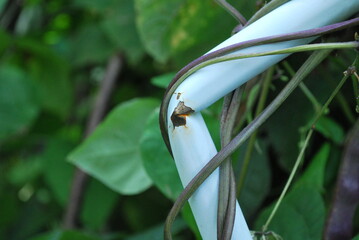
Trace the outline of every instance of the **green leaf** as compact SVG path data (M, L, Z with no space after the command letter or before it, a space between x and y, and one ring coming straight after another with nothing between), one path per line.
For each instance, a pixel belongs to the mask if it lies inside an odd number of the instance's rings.
M99 230L106 225L107 221L111 214L119 198L118 194L112 191L102 184L94 179L91 180L88 186L87 186L82 205L81 216L82 223L88 228L95 230Z
M175 25L174 20L176 17L183 4L183 0L176 0L168 1L164 0L160 1L152 0L135 0L136 8L138 13L137 22L138 27L142 41L148 53L155 57L159 61L166 61L170 54L170 34L171 28Z
M259 143L262 152L259 152L258 149L254 149L252 154L243 188L240 195L239 200L240 205L245 216L249 218L254 215L265 199L270 192L271 182L271 175L269 161L266 151L266 147ZM238 152L242 153L242 157L240 157L238 163L241 167L244 159L244 154L246 150L246 145L242 146Z
M29 157L31 158L21 159L15 163L8 173L8 178L9 182L13 184L21 187L37 178L41 173L43 169L41 160L37 157Z
M157 61L164 62L168 60L171 56L176 55L176 60L181 65L201 55L229 36L236 23L222 8L211 1L194 0L190 1L180 0L136 0L135 4L137 12L137 24L141 39L148 53L154 57ZM254 7L253 3L241 3L242 8L249 12L252 10L248 6ZM246 4L246 8L242 7Z
M77 166L103 183L115 191L124 194L136 194L145 190L151 185L151 181L146 173L142 163L139 146L141 137L145 128L145 124L150 114L160 102L157 99L135 99L124 103L117 106L95 130L91 136L89 137L68 156L69 160Z
M135 26L135 19L134 0L123 0L119 1L115 0L94 0L90 1L84 0L74 0L74 6L85 8L88 12L99 14L102 18L99 23L99 26L108 39L110 40L111 44L119 50L125 53L127 57L131 62L136 63L144 55L144 50ZM97 46L102 48L105 46Z
M303 129L307 130L311 126L315 112L312 103L303 92L303 91L298 88L289 96L283 104L268 120L263 126L268 136L268 142L274 150L275 158L281 167L288 172L291 170L295 160L298 156L299 150L298 144L301 140L304 141L305 133L301 130ZM310 74L306 79L305 83L308 88L313 94L320 104L324 104L338 83L334 81L329 83L323 89L323 83L315 80L319 78L328 80L331 79L342 79L342 73L340 64L331 64L330 67L319 68L317 74ZM294 57L290 59L293 66L302 64L303 59ZM271 93L274 97L278 94L281 86L279 86L278 91ZM335 100L332 104L336 104ZM286 83L280 83L284 85Z
M2 237L2 232L4 232L10 228L18 217L19 214L21 210L21 204L19 203L18 196L15 195L17 194L11 194L15 192L13 191L12 190L10 194L8 190L8 188L6 192L0 192L0 202L1 200L0 210L1 214L0 215L0 237Z
M3 65L0 69L0 141L4 140L7 137L26 130L33 123L39 112L39 103L35 87L22 70L10 65Z
M275 158L279 165L288 172L290 172L299 152L298 142L300 141L300 132L298 129L302 126L306 126L309 121L311 121L313 112L309 101L299 101L296 99L305 99L304 93L303 95L301 91L295 90L287 99L283 104L268 120L263 126L263 127L267 133L268 139L268 143L273 149L276 156Z
M0 54L4 54L2 53L8 48L11 43L11 37L2 29L0 29ZM0 0L0 11L1 13L1 3L2 5L1 1L3 1L4 0Z
M248 94L248 96L246 106L249 109L253 109L253 107L255 104L258 98L258 96L260 92L260 84L256 84L250 91ZM252 113L247 113L250 114Z
M285 239L298 240L314 240L321 239L321 237L324 225L325 215L325 210L324 203L319 192L315 188L308 186L299 186L294 189L285 197L271 223L268 230L274 231ZM256 229L260 229L268 217L273 208L273 204L271 207L264 209L255 223Z
M65 207L68 202L70 191L69 185L71 187L74 171L74 167L66 161L66 157L69 152L73 149L74 145L67 141L60 139L54 138L49 140L48 138L46 148L42 154L38 157L42 160L44 178L47 184L50 188L52 192L58 203Z
M102 13L103 14L110 14L116 11L118 9L113 9L114 4L116 4L117 0L94 0L90 1L86 0L74 0L72 4L77 7L85 8L90 11L98 14Z
M164 225L162 224L158 225L157 225L143 232L139 233L124 239L125 240L150 240L148 239L155 240L162 240L163 238ZM185 229L186 225L183 220L179 218L174 221L172 228L172 234L174 235Z
M313 158L310 163L310 164L305 171L298 181L296 182L295 186L301 185L305 185L306 184L315 188L319 191L322 191L324 186L324 181L326 170L326 164L329 157L330 151L330 145L326 142L319 150Z
M7 0L0 0L0 11L1 13L5 5L6 1Z
M97 64L103 62L116 52L115 46L101 28L98 22L82 26L71 38L71 60L74 65L78 67L83 66L89 64Z
M356 236L351 240L359 240L359 235L358 235Z
M58 216L59 210L51 206L55 205L48 205L47 204L48 208L44 208L45 205L38 202L36 198L32 197L25 203L19 204L20 210L18 216L12 223L11 228L7 230L10 234L4 239L28 239L38 233L42 231L51 222ZM21 231L18 230L21 229Z
M78 231L72 230L59 230L43 234L39 236L31 238L30 240L100 240L100 238L95 237Z
M144 49L140 40L135 24L135 17L134 0L122 0L120 1L115 1L113 5L109 6L116 10L114 12L112 9L112 14L106 14L104 19L101 24L102 29L111 41L117 48L125 53L128 59L135 63L144 55Z
M336 181L338 172L339 171L342 155L342 151L343 151L342 147L331 145L330 152L330 153L327 160L324 179L324 186L333 186L333 183Z
M162 138L158 123L159 109L156 109L151 115L147 123L146 128L141 138L140 145L141 152L144 168L145 166L146 171L155 185L158 187L163 194L172 199L176 199L180 193L183 189L175 164L173 159L169 153L165 144Z
M31 76L39 90L41 103L43 108L63 118L67 116L72 103L72 92L69 75L70 73L70 67L68 63L57 55L48 47L47 47L35 40L25 38L16 40L16 46L23 51L23 54L29 55L26 64L28 74Z
M58 139L50 139L43 154L39 157L42 161L44 168L44 175L46 182L51 189L56 199L62 206L66 206L69 200L70 188L74 175L74 166L69 163L65 160L68 153L73 149L73 145L66 141ZM118 199L118 195L100 183L93 179L89 179L89 183L86 188L84 195L81 213L81 219L88 229L89 228L97 230L103 227L113 208L116 200Z
M151 80L151 84L153 84L155 86L162 88L167 88L169 84L176 74L177 73L171 72L173 73L168 73L157 76L152 78Z
M121 200L121 218L126 224L127 228L132 232L136 232L143 231L151 227L156 223L163 222L166 217L168 212L162 209L171 207L172 203L173 202L164 197L162 193L152 186L151 188L141 193L136 195L123 197Z
M344 138L344 132L341 126L336 123L335 121L330 118L323 116L317 122L315 127L317 131L318 131L326 137L331 140L335 143L337 144L341 144L343 142Z

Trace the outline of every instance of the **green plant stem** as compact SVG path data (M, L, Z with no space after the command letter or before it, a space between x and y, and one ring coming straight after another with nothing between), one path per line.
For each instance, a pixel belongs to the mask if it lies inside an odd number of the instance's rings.
M349 122L349 123L354 124L356 120L356 119L353 113L351 108L349 107L348 103L343 94L340 90L336 96L336 99L340 105L341 109L343 112L345 116Z
M208 60L219 56L223 56L248 47L266 44L274 43L299 39L322 35L327 34L344 29L355 26L359 25L359 18L355 18L343 22L325 26L323 27L300 31L288 34L282 34L271 36L254 39L242 42L225 47L204 55L191 62L179 71L171 82L166 90L160 109L160 120L159 118L161 133L167 148L172 155L171 147L169 141L167 129L167 111L169 102L174 92L177 88L184 80L183 76L192 69L196 66Z
M217 238L225 240L230 239L232 235L235 218L236 198L236 193L234 175L230 157L221 165L222 171L222 176L226 176L221 178L223 184L224 180L229 182L219 187L219 192L220 198L219 196L218 208L217 227ZM219 200L222 199L222 202ZM225 191L225 187L227 188ZM222 206L222 208L219 207Z
M315 97L312 93L302 81L299 86L302 91L312 104L315 112L318 112L321 108L322 107L318 100ZM288 62L287 61L283 61L283 65L286 70L291 76L292 77L294 76L295 72Z
M86 127L86 131L83 138L86 138L93 132L96 127L101 121L105 114L107 106L112 94L118 76L122 69L123 65L123 58L118 54L116 54L110 58L106 69L106 73L101 83L99 91L97 95ZM66 229L71 229L76 228L76 220L80 211L81 211L81 206L86 185L88 179L88 175L83 171L81 169L77 168L74 174L73 180L71 186L71 190L69 198L68 203L63 220L63 227Z
M214 0L224 9L233 17L242 25L244 25L248 22L247 21L243 15L236 9L230 4L225 0Z
M356 118L355 117L353 113L351 108L349 106L347 99L346 99L341 91L339 91L337 95L335 97L337 100L343 112L345 117L348 119L349 123L354 124ZM329 57L330 61L331 61L335 63L340 66L340 67L345 68L348 66L342 59L334 57ZM334 84L332 85L336 85L336 82L331 81L329 82Z
M243 188L246 177L248 170L248 168L254 147L257 135L257 131L255 131L251 137L250 137L244 158L239 176L239 178L237 186L237 197L240 197L240 194ZM269 68L264 77L263 84L260 96L256 110L255 117L259 115L263 110L265 106L265 104L270 86L274 70L274 67L270 67L272 68Z
M307 60L297 72L295 76L265 110L246 127L228 144L210 160L188 184L175 202L166 219L164 229L164 240L172 240L171 231L171 227L176 217L185 203L214 170L240 146L272 115L305 77L320 63L328 56L331 51L329 50L324 50L320 51L315 51Z
M279 207L290 185L299 166L303 157L305 150L308 145L310 139L313 133L313 129L311 129L308 133L303 146L293 168L285 186L276 204L267 220L262 229L263 232L267 231L269 225Z
M354 74L352 76L352 82L353 86L354 94L356 101L356 112L359 113L359 77L357 73L358 72L354 72ZM356 69L357 71L359 68L359 55L358 53L355 61L354 66Z
M253 105L251 101L254 99L253 102L254 101L259 98L258 97L260 93L257 89L258 88L259 90L259 86L257 83L257 79L260 79L260 76L256 76L256 77L250 80L246 83L243 92L244 90L244 96L242 100L245 105L246 106L241 109L239 109L237 123L235 127L233 133L237 133L242 129L244 124L247 122L251 122L253 119L251 115L252 115Z
M356 79L353 75L352 80L353 87L354 93L354 94L356 101L356 112L359 113L359 81L358 83L359 79L357 77Z
M340 90L336 96L336 98L337 100L340 105L341 109L348 120L353 125L356 120L356 118L352 110L349 106L348 102ZM355 82L355 75L352 75L353 85L354 94L356 101L358 107L359 105L359 98L357 98L358 94L357 96L358 93L359 95L357 82ZM330 57L330 61L332 61L334 62L338 65L343 68L345 68L347 65L342 59L333 57ZM357 64L355 66L358 70L358 60L356 60L355 63ZM358 56L355 58L358 59ZM357 111L358 114L359 112L359 111ZM359 106L358 109L359 110Z
M250 25L251 24L257 20L275 9L289 1L291 0L272 0L272 1L267 4L266 4L258 11L254 14L250 20L249 19L246 25Z
M341 88L350 75L350 73L345 73L344 76L339 83L326 102L322 107L317 113L314 118L312 122L311 127L308 131L304 144L297 159L288 179L284 188L276 204L267 220L262 229L263 232L267 231L269 225L279 207L285 196L292 182L294 177L303 157L305 150L307 147L310 139L314 131L316 123L323 114L327 108Z
M195 72L207 66L217 63L234 60L257 57L273 55L284 54L289 54L308 51L327 50L341 49L354 48L354 49L359 47L359 42L353 41L352 42L338 43L325 43L309 44L292 47L283 49L263 52L259 53L239 54L232 54L220 57L218 57L208 60L197 65L188 71L183 75L181 77L178 81L181 82Z
M306 85L302 82L299 86L302 91L312 104L313 106L314 111L317 112L320 110L321 106L321 105L318 100L317 100L313 94Z
M315 125L321 116L325 111L334 98L340 90L343 85L350 75L351 75L347 70L344 74L344 76L339 83L326 102L316 116L313 121L312 127L316 128L315 127Z
M219 168L219 184L217 226L217 239L230 239L232 234L234 224L236 200L234 175L231 160L229 157ZM234 127L238 109L240 105L240 99L242 95L242 88L237 88L235 91L225 96L223 106L221 117L221 142L222 148L229 143L231 139L233 130Z

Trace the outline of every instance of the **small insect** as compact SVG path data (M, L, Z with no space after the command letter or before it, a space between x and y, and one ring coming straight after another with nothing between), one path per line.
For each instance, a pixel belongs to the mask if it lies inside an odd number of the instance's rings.
M253 240L283 240L283 238L274 232L272 231L261 232L259 231L251 231L251 233Z
M178 100L180 98L181 94L180 91L178 94L177 92L177 96L176 99Z

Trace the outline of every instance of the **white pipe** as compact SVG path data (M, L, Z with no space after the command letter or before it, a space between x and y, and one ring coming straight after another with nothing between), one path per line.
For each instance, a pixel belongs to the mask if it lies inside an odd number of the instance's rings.
M211 52L230 45L252 39L274 35L287 33L315 28L327 25L344 19L359 11L359 0L292 0L266 15L246 28L231 37L210 51ZM227 62L217 63L199 70L186 79L175 91L182 93L179 101L184 101L186 105L197 111L201 111L226 94L260 73L272 65L289 55L274 55L272 56L259 57L248 59L243 59ZM241 50L237 52L246 53L261 52L286 48L310 42L313 38L257 46Z
M243 59L219 63L206 67L189 76L175 91L170 101L167 114L168 128L168 133L173 154L182 183L184 187L204 166L217 152L207 128L199 111L205 108L250 79L287 56L287 55L258 57L251 59ZM292 0L266 15L219 45L211 51L236 43L256 38L304 30L324 26L347 18L359 11L359 0ZM191 208L202 236L204 240L215 240L217 236L217 214L219 173L217 169L200 187L189 200ZM236 217L232 240L251 240L250 232L237 202ZM259 52L284 48L304 44L312 40L310 39L298 40L252 47L238 51L242 53ZM174 127L170 117L180 101L195 111L187 116L185 125Z

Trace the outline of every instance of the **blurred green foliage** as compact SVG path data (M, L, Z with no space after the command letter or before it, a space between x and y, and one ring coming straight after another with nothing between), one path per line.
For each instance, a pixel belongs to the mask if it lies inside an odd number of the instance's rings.
M165 87L180 67L204 53L229 36L236 23L230 16L213 1L193 0L9 0L0 0L0 212L0 239L15 240L69 240L162 239L163 223L172 203L182 189L174 163L162 140L158 126L158 109ZM285 239L320 239L326 212L329 208L345 135L353 123L343 110L344 106L350 109L349 115L355 116L355 98L351 85L347 84L338 99L331 105L329 113L318 122L317 131L296 182L269 227ZM242 194L239 200L251 228L259 230L281 190L298 153L305 129L314 115L313 107L302 92L297 90L261 129ZM339 52L311 75L305 82L321 104L325 101L353 57L352 51ZM85 129L109 61L118 54L123 62L105 118L87 139L83 139ZM63 219L68 204L75 166L81 168L91 176L86 184L77 221L78 228L74 230L63 229ZM199 239L188 205L172 229L176 239ZM203 112L218 147L219 145L219 119L221 102ZM276 96L289 75L278 64L269 100ZM257 9L255 1L232 1L245 17L250 17ZM256 102L259 87L255 87L245 106L249 115ZM245 149L245 144L234 157L235 173L239 172ZM299 67L306 54L288 60L294 68Z

